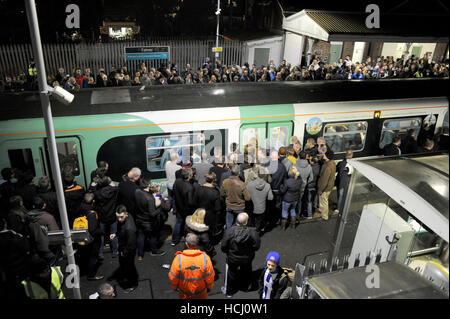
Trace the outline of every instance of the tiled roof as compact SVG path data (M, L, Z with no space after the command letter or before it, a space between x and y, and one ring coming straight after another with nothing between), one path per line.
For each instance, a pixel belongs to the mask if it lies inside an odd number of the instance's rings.
M413 15L400 15L398 14L392 15L380 13L380 28L367 28L365 24L366 20L370 13L344 12L319 11L315 10L305 10L306 14L312 19L329 34L369 34L392 35L415 36L447 36L447 16Z

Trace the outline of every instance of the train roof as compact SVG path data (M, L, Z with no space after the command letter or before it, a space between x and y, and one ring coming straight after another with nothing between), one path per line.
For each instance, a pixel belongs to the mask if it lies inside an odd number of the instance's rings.
M52 113L54 117L133 112L236 106L327 102L369 100L435 97L448 96L449 77L436 79L396 79L374 80L328 81L295 81L256 83L229 83L186 85L178 85L138 87L122 87L83 89L74 93L75 97L74 101L68 106L64 105L52 98ZM21 92L0 94L0 120L5 120L43 117L38 92Z

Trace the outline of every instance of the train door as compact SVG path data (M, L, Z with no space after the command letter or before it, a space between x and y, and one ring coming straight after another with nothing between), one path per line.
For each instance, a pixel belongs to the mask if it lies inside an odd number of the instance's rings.
M244 148L246 145L253 146L257 143L259 148L272 149L277 149L282 146L288 146L290 142L289 141L293 133L293 121L281 121L279 122L268 122L262 123L242 124L240 131L240 142L241 152L244 152Z
M56 138L56 144L60 168L62 172L67 171L65 172L71 171L73 174L78 185L80 185L86 188L88 186L85 174L83 161L82 158L82 150L81 143L78 137L60 137ZM51 178L53 177L51 172L50 159L48 148L47 140L46 138L45 151L44 153L46 158L46 169L48 173Z
M42 144L42 139L25 139L23 140L12 140L4 142L2 146L3 151L8 154L9 163L5 163L2 165L18 169L23 172L30 172L35 178L35 184L38 178L46 174L46 169L44 163L44 158L40 147Z

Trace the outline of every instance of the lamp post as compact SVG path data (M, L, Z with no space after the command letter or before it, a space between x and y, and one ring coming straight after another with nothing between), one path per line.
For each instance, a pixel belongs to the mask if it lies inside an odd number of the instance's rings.
M67 215L61 175L59 167L59 160L57 154L56 142L49 95L54 91L47 85L45 68L42 48L37 15L35 1L33 0L25 0L26 8L31 40L37 69L37 76L39 87L41 104L43 113L48 143L52 171L54 178L59 211L64 235L64 241L69 267L73 272L71 276L75 281L73 286L74 292L75 299L81 299L78 268L75 263L74 253L73 249L70 229Z
M219 31L220 13L221 12L220 5L220 0L218 0L217 7L217 9L215 13L217 18L216 38L216 48L220 47L219 46ZM215 54L215 61L217 64L217 60L219 56L219 52L216 51Z

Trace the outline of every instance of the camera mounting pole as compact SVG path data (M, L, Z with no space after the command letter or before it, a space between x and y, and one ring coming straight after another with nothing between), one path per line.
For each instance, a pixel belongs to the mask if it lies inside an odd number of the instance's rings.
M40 97L48 142L51 166L55 185L58 204L62 226L64 234L64 240L67 258L70 269L75 272L71 274L75 281L73 290L75 299L81 299L78 268L75 263L74 253L72 245L71 233L67 213L59 162L57 154L56 142L49 95L54 90L50 90L47 84L46 77L45 67L42 48L37 15L35 1L33 0L25 0L26 8L31 40L37 69L37 77L39 85Z

